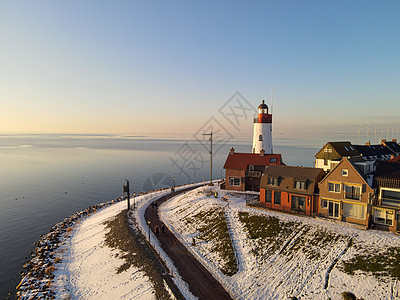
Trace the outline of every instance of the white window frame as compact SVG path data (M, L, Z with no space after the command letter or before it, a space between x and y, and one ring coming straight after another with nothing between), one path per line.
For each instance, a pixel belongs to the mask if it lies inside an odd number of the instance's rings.
M328 191L331 192L336 193L340 193L341 191L341 185L340 183L330 182L328 180ZM330 184L334 185L333 186L333 190L330 190ZM338 192L336 189L338 186Z
M393 210L381 209L374 208L374 223L389 226L393 226L394 222L394 219L395 215ZM379 216L376 215L379 213Z
M240 178L241 177L229 177L229 180L230 186L239 186L241 185ZM238 180L238 184L236 184L237 182Z
M348 177L348 169L342 169L341 171L341 175L344 177Z

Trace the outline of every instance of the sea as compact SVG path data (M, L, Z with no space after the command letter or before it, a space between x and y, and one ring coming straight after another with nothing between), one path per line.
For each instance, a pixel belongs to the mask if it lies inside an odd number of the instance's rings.
M11 298L20 280L20 274L23 265L35 247L33 243L38 240L42 234L46 234L52 226L72 214L93 205L123 196L123 185L129 180L131 193L135 193L189 183L210 180L210 141L203 140L175 138L161 139L144 136L51 134L0 134L0 299L6 299L11 291ZM273 137L274 153L281 153L286 165L313 167L316 152L328 141L351 140L348 135L314 134L300 136L296 134L280 134ZM234 147L236 152L251 152L251 140L219 139L213 140L212 175L213 179L224 177L223 166L230 148Z

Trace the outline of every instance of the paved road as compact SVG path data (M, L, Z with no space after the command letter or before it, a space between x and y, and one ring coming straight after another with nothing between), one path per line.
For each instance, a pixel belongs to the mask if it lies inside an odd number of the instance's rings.
M197 260L175 236L166 228L164 234L159 233L158 238L163 249L172 260L177 268L184 281L187 283L192 294L201 299L232 299L231 297L221 285L201 263ZM145 213L145 219L151 221L151 227L153 231L156 225L161 229L162 223L156 210L149 206ZM159 205L170 198L170 195L167 195L154 202ZM182 192L181 190L176 193Z

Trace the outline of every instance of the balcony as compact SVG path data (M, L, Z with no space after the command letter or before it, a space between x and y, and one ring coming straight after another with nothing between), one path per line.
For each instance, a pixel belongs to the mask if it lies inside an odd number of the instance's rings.
M247 177L256 177L260 178L261 176L261 172L259 171L254 171L246 170L245 175Z

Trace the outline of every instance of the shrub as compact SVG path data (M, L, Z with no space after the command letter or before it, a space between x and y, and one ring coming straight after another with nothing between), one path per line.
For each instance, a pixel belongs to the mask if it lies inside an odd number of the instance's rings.
M349 292L343 292L342 294L343 300L357 300L356 296L353 293Z

